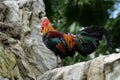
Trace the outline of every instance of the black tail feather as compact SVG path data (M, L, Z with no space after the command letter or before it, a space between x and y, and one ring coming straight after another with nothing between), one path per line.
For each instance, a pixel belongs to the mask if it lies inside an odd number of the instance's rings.
M94 38L97 43L99 44L99 41L103 38L101 37L105 36L107 43L106 49L107 48L109 48L111 44L111 40L110 35L106 29L102 27L88 27L83 30L81 31L87 32L90 36Z
M107 42L107 46L106 44L105 49L109 48L111 44L111 39L109 34L107 30L101 27L88 27L86 28L79 32L81 33L77 34L76 39L76 43L75 50L83 56L85 56L85 57L89 54L90 54L96 50L99 45L100 39L101 41L104 35L105 37ZM80 40L81 40L82 38L82 43L80 44L77 42L81 42Z

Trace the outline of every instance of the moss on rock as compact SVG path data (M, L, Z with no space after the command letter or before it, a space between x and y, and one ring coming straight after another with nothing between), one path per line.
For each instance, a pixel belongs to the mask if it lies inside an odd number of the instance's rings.
M15 65L16 65L16 60L14 54L10 52L4 51L6 50L1 50L0 53L0 75L2 75L4 77L9 78L13 78L14 77L14 73L13 73Z

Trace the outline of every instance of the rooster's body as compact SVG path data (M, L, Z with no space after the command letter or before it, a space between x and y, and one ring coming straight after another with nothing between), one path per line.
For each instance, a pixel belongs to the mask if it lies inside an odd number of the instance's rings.
M62 33L56 31L51 25L48 19L44 19L42 22L41 26L42 26L43 41L47 47L48 48L54 52L55 54L60 56L60 58L63 58L68 56L73 57L73 56L75 53L75 51L79 52L82 56L86 56L91 53L95 51L97 48L99 44L99 41L102 40L103 35L105 35L105 36L107 40L107 46L111 45L110 44L110 38L108 33L105 29L98 27L93 27L85 28L84 30L80 31L80 33L76 35L75 36Z
M70 35L63 34L55 31L50 31L46 33L44 37L43 35L43 40L46 46L51 50L57 55L58 55L62 58L66 57L67 56L71 56L72 57L75 53L75 42L74 41L75 39L76 38Z

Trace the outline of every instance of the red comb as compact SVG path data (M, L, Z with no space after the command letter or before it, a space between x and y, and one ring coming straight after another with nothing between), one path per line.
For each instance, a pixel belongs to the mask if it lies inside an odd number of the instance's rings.
M50 21L46 18L44 18L41 25L42 27L43 30L48 24L49 26Z

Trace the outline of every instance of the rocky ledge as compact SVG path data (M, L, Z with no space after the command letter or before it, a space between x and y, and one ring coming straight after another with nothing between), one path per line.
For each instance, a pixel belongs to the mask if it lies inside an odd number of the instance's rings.
M46 72L41 76L38 77L38 80L120 80L120 53L118 54L113 54L105 56L101 56L92 60L85 62L76 63L76 64L64 67L54 69Z

